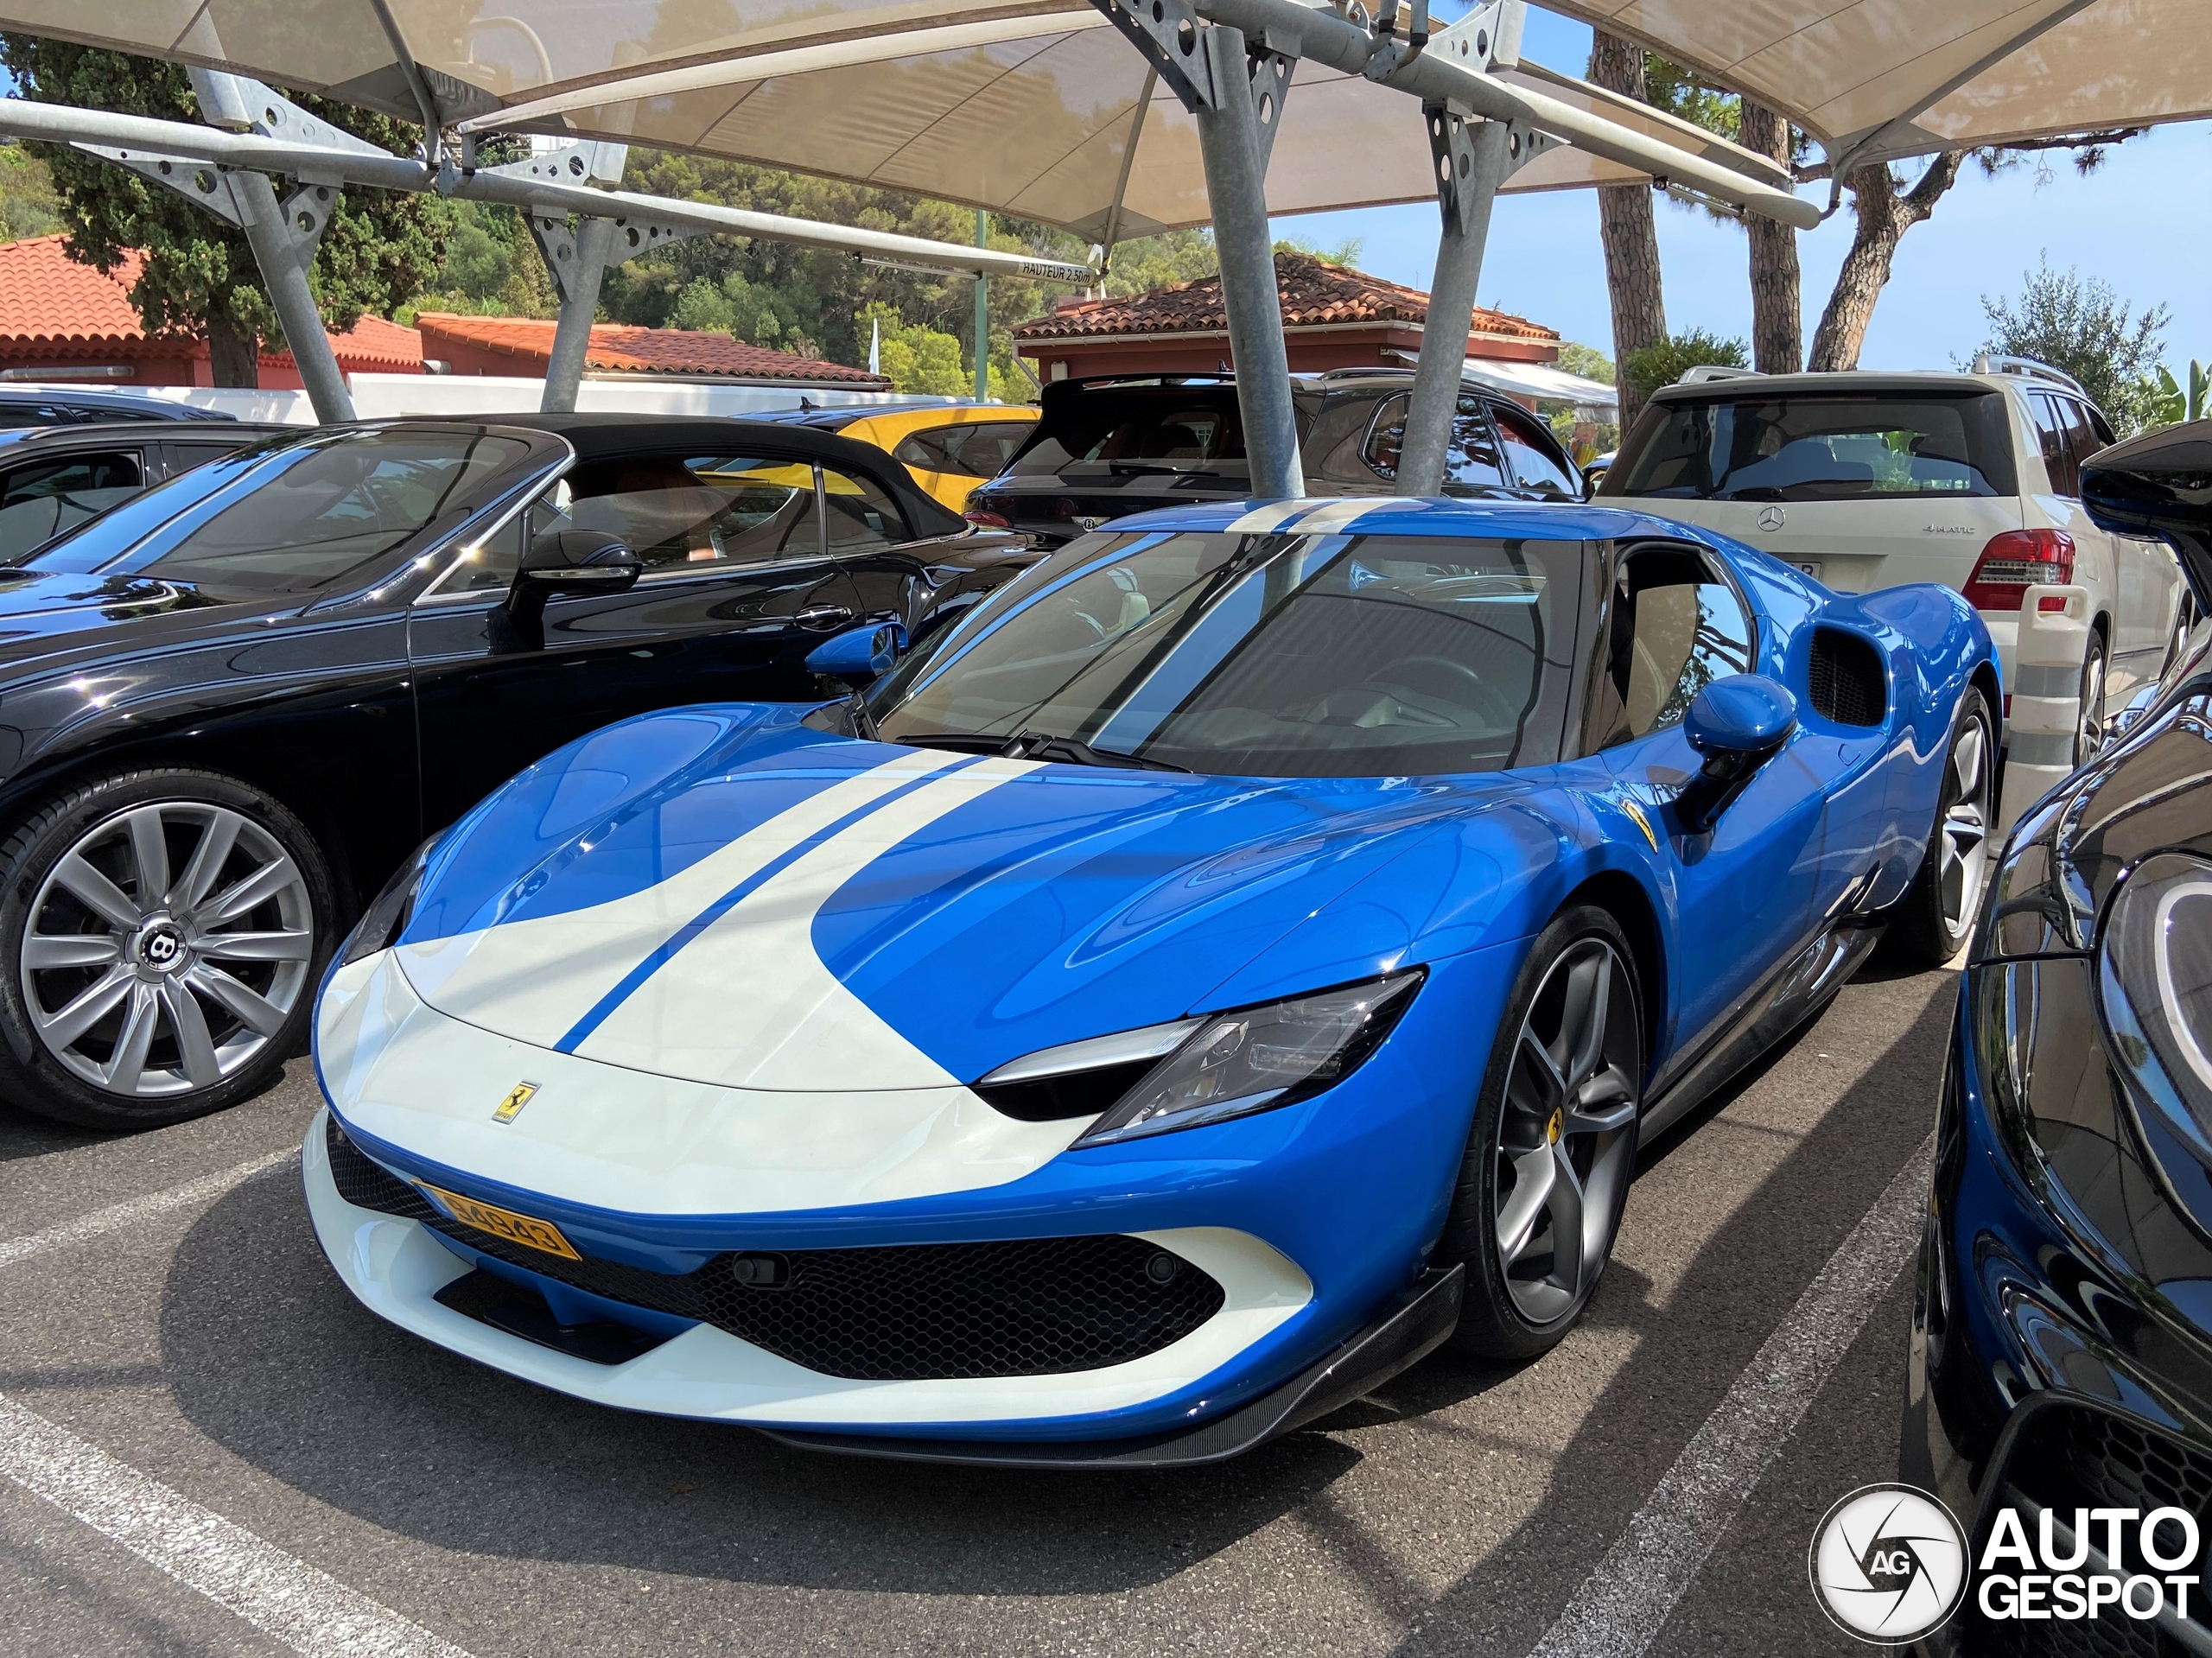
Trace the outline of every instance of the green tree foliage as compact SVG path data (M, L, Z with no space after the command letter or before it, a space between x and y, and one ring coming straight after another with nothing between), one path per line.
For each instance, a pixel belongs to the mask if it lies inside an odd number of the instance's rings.
M111 272L127 250L141 249L147 258L130 299L148 329L207 332L219 384L252 384L256 343L282 338L243 233L164 187L107 162L60 145L32 147L51 172L72 257ZM387 312L420 290L438 268L449 217L448 203L434 194L393 194L348 189L321 241L310 280L327 324L340 332L353 326L365 310ZM22 34L0 34L0 63L15 77L18 96L172 120L197 121L199 112L182 67ZM414 151L420 130L346 105L305 96L300 101L320 117L397 154Z
M1610 385L1617 384L1615 363L1599 349L1575 342L1563 342L1560 347L1557 365L1561 371Z
M2023 289L2017 298L1983 297L1982 305L1991 331L1981 351L2032 359L2071 375L2107 414L2124 437L2157 421L2157 385L2152 377L2158 365L2170 308L2154 305L2138 316L2101 279L2081 277L2075 270L2053 271L2046 262L2024 275Z
M1647 401L1654 391L1679 379L1690 368L1701 365L1748 366L1745 342L1740 339L1722 339L1700 328L1671 334L1630 355L1625 366L1629 382L1641 401Z
M2162 363L2154 372L2155 391L2149 400L2153 424L2166 425L2203 419L2212 412L2212 372L2202 363L2193 359L2189 365L2186 387Z
M900 325L955 339L966 369L959 389L972 391L973 289L968 277L867 263L849 254L764 240L699 236L609 270L602 291L602 315L636 325L709 327L764 346L856 365L866 363L869 315L895 314ZM974 210L885 191L738 162L633 149L625 188L967 245L975 241ZM1026 390L1028 383L1014 364L1010 328L1044 308L1049 289L1039 283L995 276L988 283L988 354L1001 381ZM997 250L1081 259L1085 252L1070 237L1018 220L993 216L988 242Z
M60 202L47 164L12 141L0 147L0 241L9 241L49 234L63 227Z
M451 225L442 260L425 290L394 315L407 323L422 312L550 318L557 313L557 295L541 256L519 213L505 206L456 200L450 202Z

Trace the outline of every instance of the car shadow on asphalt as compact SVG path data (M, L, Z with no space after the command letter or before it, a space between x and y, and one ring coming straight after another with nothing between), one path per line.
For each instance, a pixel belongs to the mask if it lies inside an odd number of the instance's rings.
M1165 1580L1299 1507L1360 1460L1353 1449L1312 1434L1218 1467L1172 1473L1050 1473L868 1461L798 1452L740 1427L613 1412L486 1369L384 1323L353 1300L321 1256L294 1181L269 1180L239 1186L190 1229L168 1267L161 1307L162 1368L177 1406L199 1431L277 1482L380 1528L448 1550L780 1585L969 1595L1091 1594L1127 1591Z
M1365 1589L1410 1626L1392 1658L1456 1658L1468 1651L1523 1652L1532 1648L1798 1297L1932 1128L1954 1003L1948 974L1924 1008L1721 1224L1659 1306L1648 1282L1610 1268L1586 1316L1586 1326L1628 1329L1637 1344L1558 1454L1547 1489L1525 1522L1440 1598L1426 1583L1367 1581ZM1368 1404L1439 1413L1452 1401L1450 1388L1419 1369L1380 1391ZM1662 1158L1682 1144L1672 1133L1653 1149ZM1901 1401L1905 1332L1897 1331L1897 1350ZM1808 1601L1808 1634L1827 1633ZM1731 1097L1754 1083L1758 1072L1737 1078ZM1894 1477L1887 1465L1866 1469L1868 1480Z

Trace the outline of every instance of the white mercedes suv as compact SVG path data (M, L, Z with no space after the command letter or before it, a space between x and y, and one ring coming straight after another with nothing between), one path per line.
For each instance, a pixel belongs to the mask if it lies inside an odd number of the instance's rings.
M2037 363L1982 357L1971 372L1827 372L1768 377L1738 370L1699 370L1656 393L1598 487L1598 499L1634 498L1656 514L1710 528L1783 558L1840 592L1931 581L1961 590L1981 613L1999 650L2008 706L2016 686L2015 651L2023 594L2031 584L2078 585L2088 590L2090 615L2080 668L2081 713L2073 759L2077 765L2096 747L2107 714L2158 676L2186 626L2186 589L2172 550L2162 542L2111 535L2092 524L2078 498L2081 462L2116 440L2107 422L2072 378Z

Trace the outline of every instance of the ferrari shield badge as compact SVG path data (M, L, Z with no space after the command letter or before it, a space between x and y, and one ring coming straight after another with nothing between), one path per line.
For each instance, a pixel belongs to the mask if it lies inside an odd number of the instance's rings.
M526 1081L518 1083L505 1097L495 1110L493 1121L503 1124L512 1122L538 1090L539 1084Z

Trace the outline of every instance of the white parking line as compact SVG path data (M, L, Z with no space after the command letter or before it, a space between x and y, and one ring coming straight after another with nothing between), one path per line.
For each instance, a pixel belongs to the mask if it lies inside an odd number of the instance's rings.
M213 1198L268 1169L297 1158L296 1147L155 1193L109 1206L43 1232L0 1240L0 1267L56 1248L86 1241L175 1209Z
M1917 1244L1934 1154L1932 1134L1897 1175L1768 1338L1535 1648L1530 1658L1635 1658L1648 1648L1834 1368L1850 1346Z
M466 1653L405 1618L6 1398L0 1394L0 1473L296 1651L316 1658L469 1658Z

